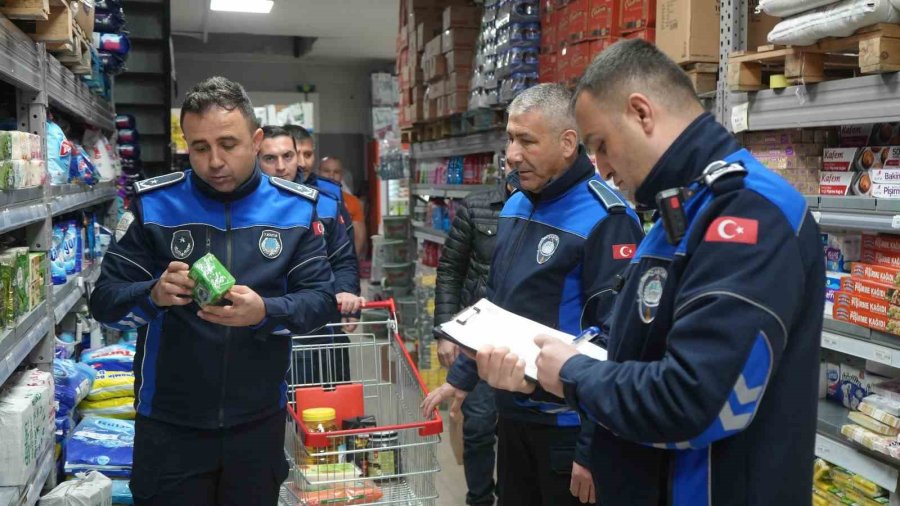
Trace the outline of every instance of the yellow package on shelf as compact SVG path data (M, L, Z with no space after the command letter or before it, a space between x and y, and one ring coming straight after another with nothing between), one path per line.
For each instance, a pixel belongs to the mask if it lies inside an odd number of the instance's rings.
M848 417L853 422L873 432L886 436L896 436L900 433L900 429L894 428L875 419L862 412L851 412Z
M859 475L854 475L852 479L852 488L873 499L888 496L888 491L871 481Z
M872 418L893 428L900 429L900 418L885 411L880 409L864 400L859 406L859 410Z

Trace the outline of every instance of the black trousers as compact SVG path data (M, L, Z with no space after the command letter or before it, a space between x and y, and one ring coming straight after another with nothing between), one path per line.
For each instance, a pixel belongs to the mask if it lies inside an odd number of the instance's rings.
M206 430L172 425L141 416L137 416L131 487L136 506L231 506L273 506L277 505L280 486L288 476L288 466L284 455L285 414L280 412L264 419L228 429Z
M506 419L501 416L498 421L498 464L499 506L561 506L582 504L570 491L571 475L576 443L581 427L558 427Z

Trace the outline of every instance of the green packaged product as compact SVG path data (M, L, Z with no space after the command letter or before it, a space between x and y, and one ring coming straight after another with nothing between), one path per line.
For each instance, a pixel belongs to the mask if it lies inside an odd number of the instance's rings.
M14 165L12 161L0 161L0 191L5 190L9 190L14 188Z
M14 287L14 275L16 263L16 254L7 251L0 254L0 286L2 298L2 318L5 327L9 328L14 326L16 321Z
M189 272L189 276L196 283L192 293L193 300L200 306L220 304L224 295L236 284L234 278L212 253L207 253L193 264Z
M23 315L31 310L29 293L30 283L29 249L26 247L18 247L16 248L10 248L10 252L14 254L16 258L14 277L14 287L16 310L16 315L19 316Z
M31 308L35 307L46 298L45 290L45 274L47 270L46 260L47 256L45 252L31 252L28 254L29 274L29 304Z
M12 152L12 132L8 131L0 131L0 161L11 160Z

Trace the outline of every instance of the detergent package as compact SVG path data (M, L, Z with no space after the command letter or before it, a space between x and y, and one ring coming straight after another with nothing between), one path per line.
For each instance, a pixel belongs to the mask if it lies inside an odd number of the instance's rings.
M78 405L79 414L85 417L92 416L108 418L113 418L125 420L134 420L136 413L134 407L134 397L122 397L96 401L85 400Z
M96 377L90 390L86 398L90 401L99 401L134 396L134 387L135 379L132 371L114 371L100 370L96 372Z
M73 159L73 144L67 140L61 128L54 122L48 121L46 126L47 134L47 144L48 162L47 166L50 176L51 184L56 185L66 184L69 180L70 169Z
M98 370L102 369L108 371L132 371L136 349L134 344L116 344L97 349L83 351L81 357L81 361L93 368Z
M98 471L109 477L130 477L133 458L134 433L134 421L94 417L86 417L80 422L71 435L67 448L66 462L64 468L66 474L73 475L80 472Z
M190 268L189 277L196 282L192 295L195 302L201 306L218 304L226 293L234 286L235 282L234 278L212 253L208 253L195 262Z
M55 395L59 405L57 416L62 416L67 414L79 403L86 398L98 373L88 366L84 364L65 359L58 359L53 361L53 375L56 386Z

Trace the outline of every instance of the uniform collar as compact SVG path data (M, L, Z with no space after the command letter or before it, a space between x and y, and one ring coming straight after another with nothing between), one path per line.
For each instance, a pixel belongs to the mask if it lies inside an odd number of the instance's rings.
M195 171L191 171L191 179L193 184L202 194L211 199L222 202L231 202L239 200L251 194L258 188L262 178L258 164L254 169L249 178L232 192L221 192L213 188L199 177Z
M694 120L665 152L635 193L635 199L641 208L656 209L655 196L661 191L672 188L687 186L702 173L703 169L711 163L739 150L740 146L731 134L717 122L711 114L703 113Z
M568 192L572 187L596 174L595 169L582 146L579 146L578 154L574 162L561 174L556 178L551 180L539 193L535 193L523 190L523 193L534 203L553 200Z

